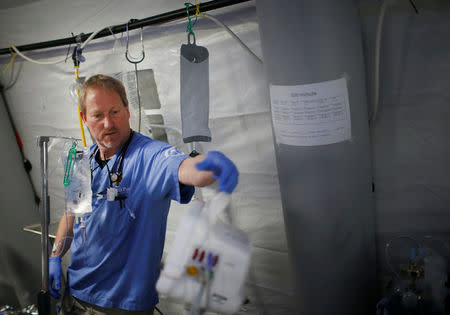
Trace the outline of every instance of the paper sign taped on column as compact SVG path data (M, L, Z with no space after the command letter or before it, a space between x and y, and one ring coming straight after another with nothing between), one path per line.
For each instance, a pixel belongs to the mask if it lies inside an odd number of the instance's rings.
M317 83L291 86L270 85L270 91L272 115L273 126L277 143L296 146L313 146L331 144L349 140L351 137L351 125L349 101L346 78L340 78L340 79Z

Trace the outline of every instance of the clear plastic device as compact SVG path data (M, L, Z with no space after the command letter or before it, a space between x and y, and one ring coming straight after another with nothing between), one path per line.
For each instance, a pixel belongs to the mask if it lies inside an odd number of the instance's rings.
M75 141L68 153L65 168L64 182L65 189L66 211L74 215L79 216L92 212L91 174L89 160L89 149L85 147L81 148L81 150L76 148L76 144Z
M63 256L70 246L73 236L73 225L77 216L82 220L84 215L92 212L92 203L91 176L89 158L89 148L83 147L80 140L71 138L61 137L49 137L49 142L48 159L50 171L49 181L51 202L52 207L50 213L50 217L52 224L58 223L55 233L55 242L51 250L52 256Z
M229 314L237 312L245 299L244 284L249 272L251 253L250 241L247 234L233 226L219 219L218 214L227 208L230 202L230 194L220 193L207 203L197 200L193 201L185 213L177 229L175 238L165 261L164 266L156 286L158 292L162 295L191 305L191 314L196 314L199 308Z

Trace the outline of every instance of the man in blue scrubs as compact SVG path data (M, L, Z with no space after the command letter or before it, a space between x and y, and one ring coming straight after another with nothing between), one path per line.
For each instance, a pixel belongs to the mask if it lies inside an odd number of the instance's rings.
M50 292L55 298L59 298L60 280L62 274L61 259L71 242L71 263L67 271L68 284L61 310L62 314L152 314L158 298L155 286L159 273L159 268L164 245L167 217L171 200L188 204L194 192L194 186L207 186L218 180L219 191L232 192L238 182L238 172L234 164L220 152L214 151L191 158L169 144L153 140L131 129L129 123L130 114L125 89L120 81L104 75L92 76L84 85L81 94L81 116L97 143L91 147L92 201L92 213L79 218L64 216L61 221L49 261ZM73 230L73 240L69 239Z

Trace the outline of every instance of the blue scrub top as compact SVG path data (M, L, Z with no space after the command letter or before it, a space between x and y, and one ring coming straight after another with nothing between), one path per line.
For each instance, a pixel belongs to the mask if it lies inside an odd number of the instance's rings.
M159 273L165 237L167 218L171 199L183 203L188 203L194 192L194 187L181 185L178 180L178 169L182 161L188 157L176 148L165 143L153 140L134 131L123 161L122 180L119 186L112 184L118 191L120 196L127 196L124 200L107 201L105 192L110 185L108 170L114 172L122 150L118 151L114 157L109 160L107 166L100 168L95 158L90 159L93 172L92 187L93 196L92 205L93 212L85 216L83 222L74 222L74 238L71 245L71 263L68 269L68 282L70 294L86 302L108 308L119 308L129 310L145 310L153 307L159 302L155 286ZM91 152L96 148L92 145Z

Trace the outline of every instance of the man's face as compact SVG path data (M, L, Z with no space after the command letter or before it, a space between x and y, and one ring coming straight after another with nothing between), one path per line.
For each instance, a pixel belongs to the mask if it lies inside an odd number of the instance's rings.
M100 87L98 88L91 88L87 91L85 100L86 112L81 114L83 121L88 127L92 135L95 139L99 147L105 158L111 158L127 140L130 134L130 127L129 123L130 113L128 107L125 107L119 95L115 91L106 89Z

